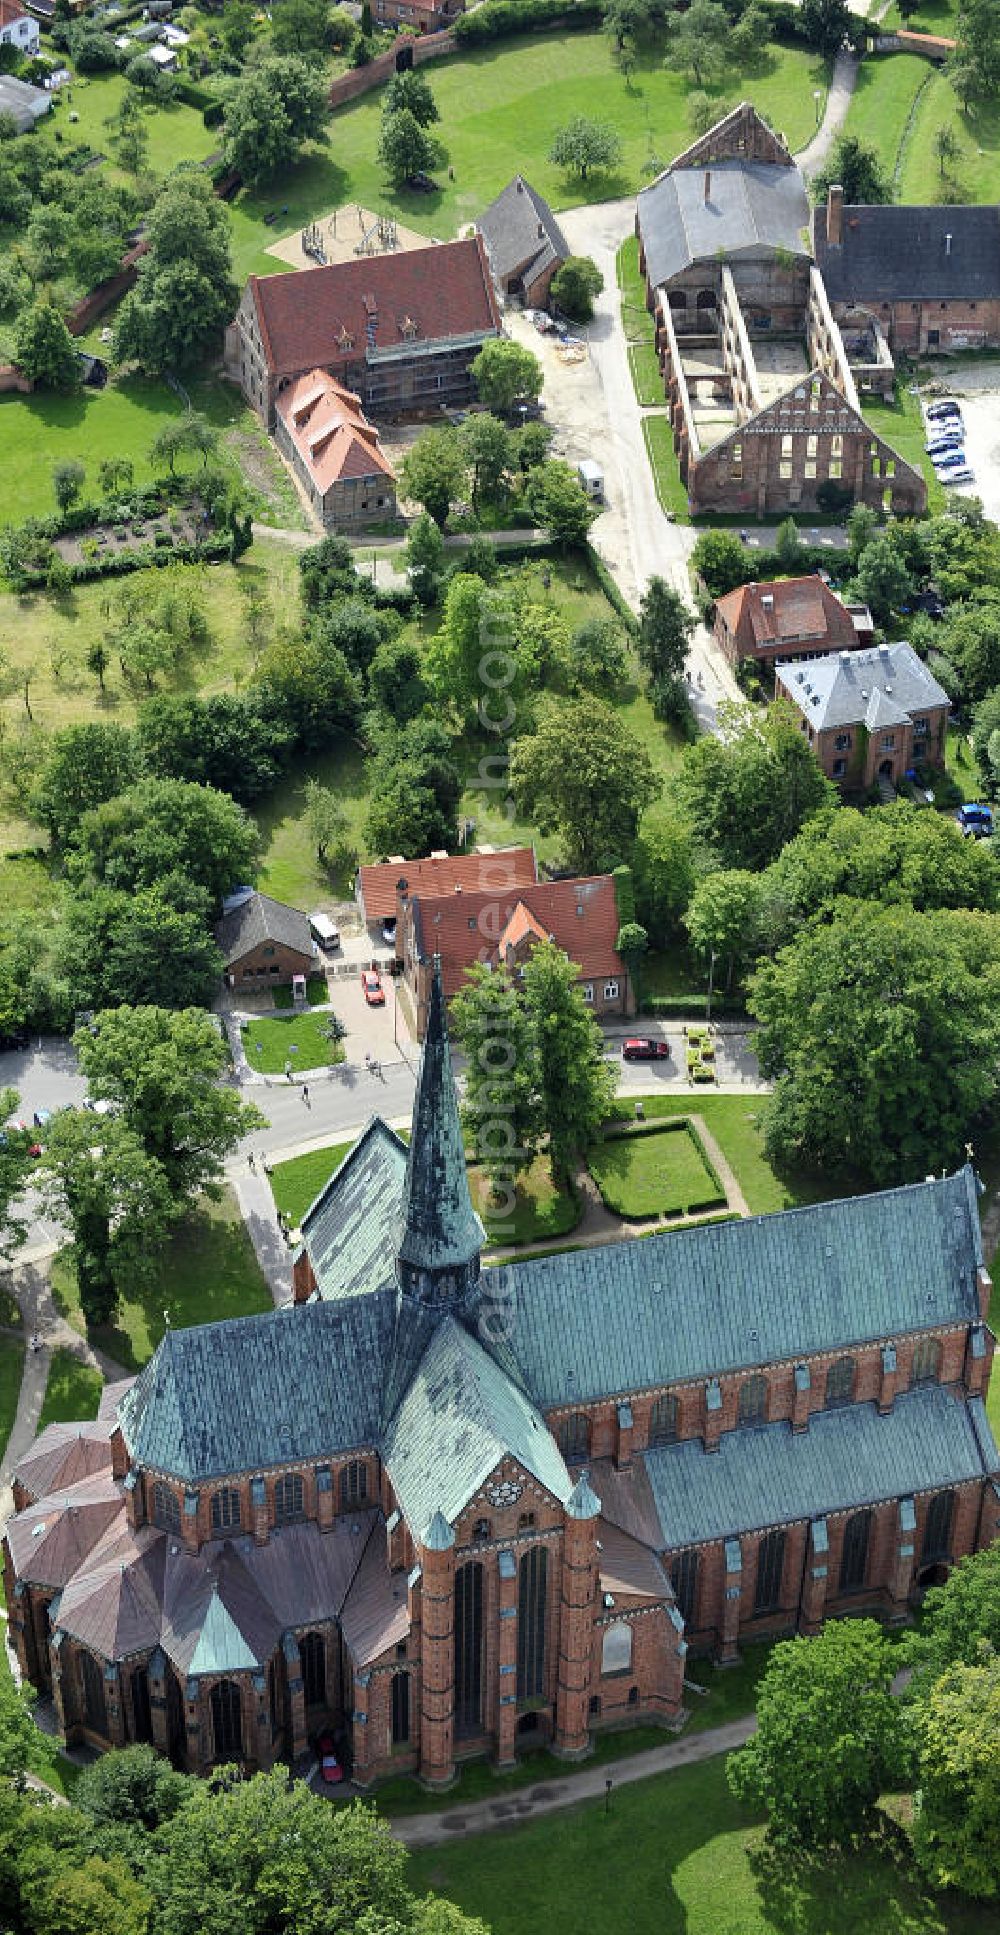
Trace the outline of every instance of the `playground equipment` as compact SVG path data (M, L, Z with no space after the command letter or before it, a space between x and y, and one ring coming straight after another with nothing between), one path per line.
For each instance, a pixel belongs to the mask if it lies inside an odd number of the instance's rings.
M387 251L397 248L397 229L396 218L390 214L380 214L364 233L354 249L355 254L361 256L373 255L379 251Z
M312 223L301 232L301 244L304 254L323 266L327 264L327 256L319 227L316 223Z

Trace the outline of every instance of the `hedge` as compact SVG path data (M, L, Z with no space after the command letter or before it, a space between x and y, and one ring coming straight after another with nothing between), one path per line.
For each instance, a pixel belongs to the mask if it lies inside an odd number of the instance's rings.
M196 563L231 560L233 556L233 534L228 532L197 543L173 544L169 550L158 548L152 543L144 543L131 549L69 564L58 561L68 575L65 581L73 584L96 581L102 578L126 575L139 570L175 563ZM35 572L24 568L18 575L17 589L40 589L48 584L50 566Z
M654 995L646 997L642 1003L642 1012L666 1018L706 1019L708 1014L708 1003L707 994L692 993L687 995L671 996ZM747 1012L745 996L713 996L710 1010L714 1016L723 1016L745 1017Z
M682 1116L671 1119L660 1118L648 1121L613 1121L605 1126L602 1137L604 1144L661 1135L686 1134L692 1143L706 1171L714 1193L696 1198L681 1211L664 1210L662 1214L686 1214L728 1207L727 1194L720 1178L705 1149L700 1136L688 1117ZM594 1177L605 1204L616 1213L629 1216L630 1221L636 1218L611 1201L607 1186Z
M473 12L461 14L453 23L452 30L458 43L474 45L540 28L558 26L570 30L584 30L600 24L603 17L603 0L536 0L487 0Z
M639 630L639 621L604 562L588 540L583 548L587 561L605 596L631 637L637 638Z

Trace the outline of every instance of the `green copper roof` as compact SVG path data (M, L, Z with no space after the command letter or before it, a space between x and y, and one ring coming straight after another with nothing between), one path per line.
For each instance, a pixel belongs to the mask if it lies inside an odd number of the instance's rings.
M450 1549L455 1543L455 1534L440 1510L436 1510L424 1534L421 1542L426 1550L442 1551Z
M951 1485L996 1471L1000 1460L979 1397L967 1400L942 1385L929 1385L898 1397L890 1411L881 1417L874 1402L813 1414L806 1432L794 1433L787 1422L723 1434L717 1452L705 1453L699 1440L647 1452L644 1459L666 1550Z
M566 1504L567 1515L582 1520L592 1519L598 1516L601 1508L600 1501L590 1485L587 1473L582 1471Z
M400 1260L417 1270L433 1272L458 1268L478 1255L485 1243L484 1230L471 1202L446 1026L440 967L435 964L426 1031L423 1046L402 1207L402 1232L398 1247Z
M301 1229L321 1298L330 1300L366 1294L395 1280L395 1247L407 1159L406 1145L380 1117L371 1121L302 1219Z
M438 1511L450 1525L507 1454L563 1503L573 1488L559 1449L538 1411L464 1327L449 1314L436 1327L414 1377L386 1435L383 1456L404 1515L412 1528L426 1528Z
M976 1273L983 1256L974 1181L969 1168L939 1180L746 1220L525 1260L488 1273L488 1288L509 1315L504 1360L543 1408L617 1394L879 1340L950 1322L969 1323L979 1319Z

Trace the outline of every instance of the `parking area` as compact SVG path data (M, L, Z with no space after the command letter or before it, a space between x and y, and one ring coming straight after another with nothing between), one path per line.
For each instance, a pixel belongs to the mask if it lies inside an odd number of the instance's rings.
M993 361L937 365L933 383L920 393L923 407L942 396L954 397L962 407L965 434L964 445L968 466L974 474L974 481L959 488L963 494L980 497L987 518L1000 522L1000 366ZM940 479L948 489L946 478Z

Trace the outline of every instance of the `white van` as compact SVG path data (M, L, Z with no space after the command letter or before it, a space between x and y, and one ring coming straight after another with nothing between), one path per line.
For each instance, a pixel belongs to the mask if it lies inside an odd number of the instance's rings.
M340 945L340 937L338 928L325 914L318 912L308 916L311 933L321 949L327 953L337 950Z
M598 464L591 460L583 460L577 466L577 477L588 498L596 502L602 502L604 498L604 485L603 472Z

